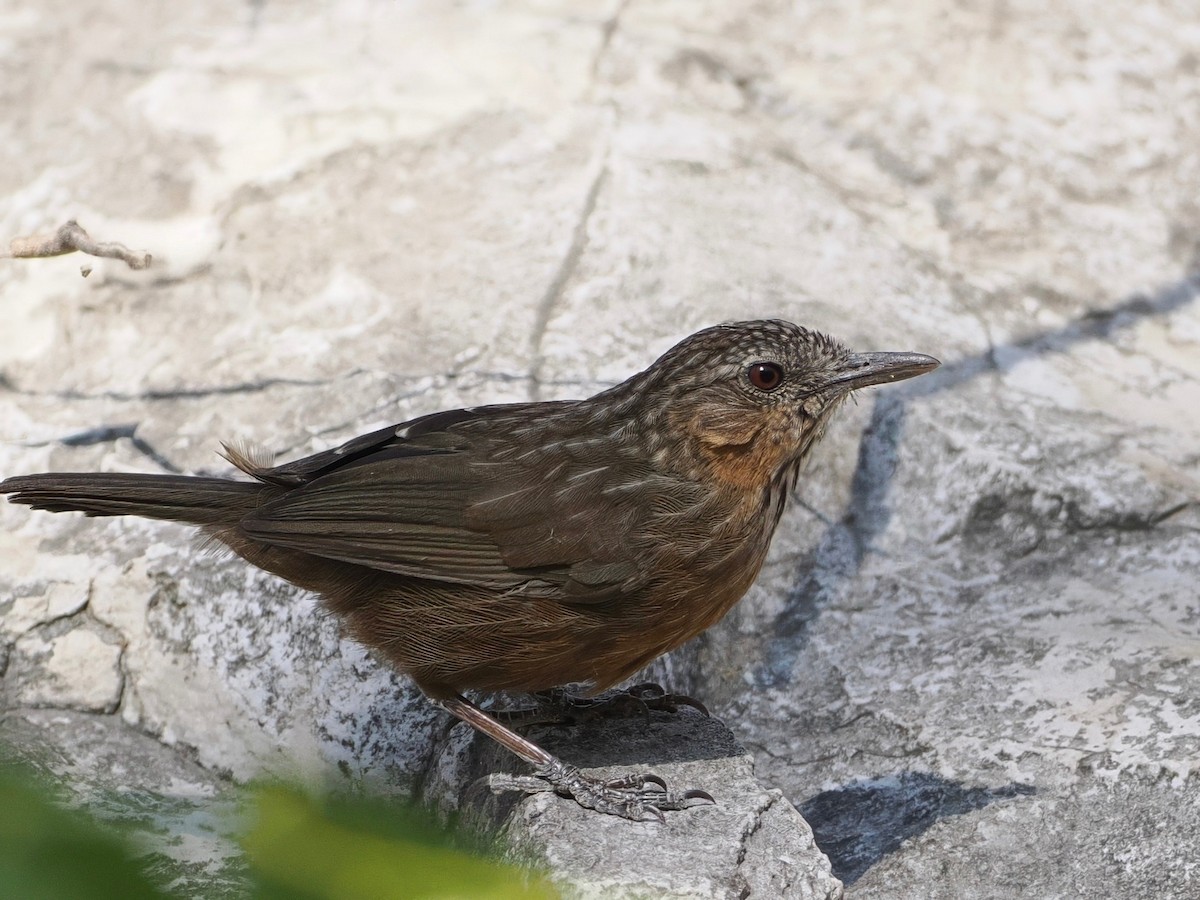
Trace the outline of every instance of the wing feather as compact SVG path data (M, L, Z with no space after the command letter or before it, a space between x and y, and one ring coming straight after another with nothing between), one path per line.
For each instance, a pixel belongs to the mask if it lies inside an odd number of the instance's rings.
M633 537L647 511L627 483L645 476L635 465L611 459L574 459L569 447L548 441L541 452L528 454L531 424L541 408L548 418L564 412L569 403L450 411L381 430L304 460L250 474L287 489L241 520L241 530L255 541L406 576L555 598L568 603L597 604L611 601L643 584L645 573Z

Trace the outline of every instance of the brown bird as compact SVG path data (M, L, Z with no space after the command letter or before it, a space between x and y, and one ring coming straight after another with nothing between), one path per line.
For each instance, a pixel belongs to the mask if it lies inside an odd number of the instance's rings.
M701 791L673 792L654 774L599 783L532 743L462 696L465 690L537 692L579 682L594 692L613 686L720 620L754 582L802 464L840 403L855 389L916 376L938 367L938 360L916 353L855 353L822 334L779 320L718 325L693 334L629 380L585 400L496 405L439 412L358 437L336 448L279 466L267 467L226 446L226 457L255 480L107 473L28 475L0 482L12 501L51 511L79 510L91 516L134 515L194 524L252 564L320 595L359 641L376 649L442 708L495 739L534 767L533 783L605 812L641 820L710 796Z

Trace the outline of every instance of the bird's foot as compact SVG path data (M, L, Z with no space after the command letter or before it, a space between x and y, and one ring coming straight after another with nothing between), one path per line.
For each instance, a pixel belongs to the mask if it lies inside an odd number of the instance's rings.
M647 682L596 697L581 697L560 689L536 694L537 705L531 708L497 712L496 717L510 726L518 727L536 724L572 724L600 719L641 717L648 722L652 711L660 711L675 714L683 707L693 708L706 716L710 715L708 709L699 701L687 696L670 693L657 684Z
M706 803L715 805L715 799L704 790L670 791L662 778L651 773L631 775L605 781L584 776L578 768L556 759L529 776L492 775L488 781L492 792L516 791L531 793L552 791L562 796L572 798L583 807L637 821L654 820L665 822L664 811L679 810Z
M691 707L707 717L710 713L704 704L689 696L667 692L662 686L652 682L647 682L619 690L609 695L583 701L585 717L594 718L618 717L623 718L640 716L648 718L651 711L661 711L673 714L678 713L682 707Z

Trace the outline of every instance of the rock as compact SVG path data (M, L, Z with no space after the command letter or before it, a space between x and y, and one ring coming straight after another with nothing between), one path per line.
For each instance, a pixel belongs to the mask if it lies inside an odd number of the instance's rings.
M80 611L88 602L87 592L74 583L59 582L50 585L43 594L14 597L10 600L0 622L0 628L11 635L21 635L33 627L71 616Z
M123 678L120 668L121 645L112 639L107 640L92 627L83 624L65 631L56 628L31 630L15 642L13 672L9 673L16 706L61 708L91 712L113 713L121 697Z
M939 373L865 394L836 420L801 482L761 578L728 620L648 673L705 701L757 763L747 805L673 816L667 831L716 822L704 870L624 869L634 884L768 894L830 883L791 807L804 811L849 896L1192 896L1200 739L1195 582L1200 566L1200 172L1195 18L1177 4L910 5L549 3L535 7L381 4L217 4L140 7L114 0L106 16L85 20L33 5L3 19L1 237L24 235L75 217L95 236L151 250L157 264L142 273L103 259L85 281L76 258L0 261L0 475L51 470L230 471L215 454L220 439L241 439L293 458L387 423L450 406L587 395L645 366L683 334L720 320L774 314L826 330L861 349L916 350L944 359ZM185 530L168 524L47 515L0 504L0 699L47 746L79 762L53 771L67 785L94 779L111 755L76 756L45 716L97 721L94 745L179 753L218 783L269 774L328 781L342 789L457 804L480 768L439 742L446 724L413 689L344 637L308 596L197 547ZM626 834L542 796L508 809L514 841L559 861L565 884L588 881L559 827ZM657 721L643 762L699 778L700 746ZM550 734L566 757L592 737ZM743 756L729 750L729 778L750 778ZM623 738L594 763L622 764Z
M591 775L605 780L650 772L662 777L673 790L705 789L717 802L665 813L665 822L635 822L596 813L550 793L489 795L488 775L524 768L510 755L488 740L450 741L446 752L455 758L438 762L439 779L425 788L446 807L478 817L484 809L492 827L501 826L515 852L549 867L555 882L567 897L608 897L735 898L751 896L790 898L839 898L843 893L803 818L778 791L767 789L754 775L754 762L721 721L685 711L673 714L654 712L646 722L637 718L531 730L527 736Z

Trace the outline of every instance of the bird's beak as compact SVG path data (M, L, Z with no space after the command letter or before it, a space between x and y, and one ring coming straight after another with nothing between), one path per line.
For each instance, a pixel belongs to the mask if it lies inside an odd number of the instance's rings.
M931 371L941 365L940 361L928 355L903 352L870 352L852 355L830 381L828 387L847 392L864 387L908 379Z

